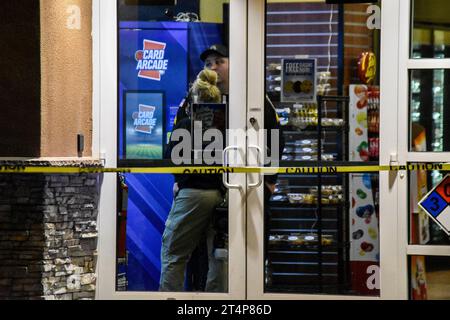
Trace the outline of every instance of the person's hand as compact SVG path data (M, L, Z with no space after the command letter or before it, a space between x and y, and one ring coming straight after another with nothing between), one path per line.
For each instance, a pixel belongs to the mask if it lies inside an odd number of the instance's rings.
M179 191L179 188L178 183L174 183L173 190L173 196L176 197Z
M266 184L265 182L267 188L268 188L272 195L273 194L274 194L276 187L276 185L271 183L266 182Z

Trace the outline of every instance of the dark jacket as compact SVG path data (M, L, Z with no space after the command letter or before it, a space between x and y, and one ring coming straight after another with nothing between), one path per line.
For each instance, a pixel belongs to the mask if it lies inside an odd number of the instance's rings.
M222 183L222 175L175 175L175 180L178 184L180 189L185 188L208 189L218 189L222 190L224 187ZM278 129L280 134L279 156L281 156L284 146L284 141L276 111L270 102L267 97L265 100L264 117L265 129L269 130L274 129ZM189 131L191 130L191 122L186 112L187 103L184 103L178 110L176 119L175 121L174 130L179 129L185 129ZM271 184L275 184L277 180L277 175L265 175L265 181ZM171 140L167 149L166 158L170 158L171 151L178 142L174 142ZM271 138L270 131L267 138L267 147L270 155Z
M180 190L185 188L202 189L215 189L219 190L224 193L225 189L222 182L222 174L174 174L176 184L177 183ZM174 126L174 131L178 129L184 129L191 132L191 123L190 119L186 116L181 119L177 119L177 120ZM166 150L166 158L170 159L172 150L178 142L177 140L176 142L171 139L168 147ZM183 155L184 158L189 157L193 160L193 154L189 155Z

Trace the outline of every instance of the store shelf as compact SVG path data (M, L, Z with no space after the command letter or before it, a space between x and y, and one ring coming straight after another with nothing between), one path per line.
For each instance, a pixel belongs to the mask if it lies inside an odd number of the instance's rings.
M281 204L285 205L283 209L293 208L294 209L299 209L299 205L303 209L317 209L318 205L317 203L315 204L297 204L291 203L288 201L286 202L282 202L284 203L277 202L276 204L279 208L280 204ZM349 207L349 203L342 203L340 204L322 204L322 209L333 208L345 208ZM270 203L271 207L275 206L272 201L272 203Z
M317 126L308 126L304 128L289 128L289 130L284 132L285 135L302 134L308 134L309 132L317 134L318 131ZM348 128L344 126L325 126L321 128L322 132L329 132L344 131L348 131Z
M273 245L269 245L270 250L276 250L291 251L289 252L296 251L313 250L317 253L318 247L320 246L316 245L303 245L293 246ZM347 242L345 243L338 243L330 245L323 246L322 250L326 250L331 251L343 248L348 248L351 244ZM284 261L287 263L289 262Z
M348 197L347 178L345 174L332 173L314 174L293 174L278 175L278 192L274 196L281 196L281 201L269 201L271 216L266 231L266 237L272 236L271 241L267 240L266 263L266 292L315 292L338 293L341 288L348 288L348 254L350 243L346 242L348 231L348 224L345 213L350 206ZM347 147L348 121L347 117L348 99L340 97L321 97L317 105L318 123L322 123L323 108L325 100L333 111L335 117L344 121L344 126L332 126L312 125L301 129L290 125L283 127L286 151L283 155L295 156L295 150L304 148L302 144L305 140L312 140L310 148L315 152L314 159L322 159L323 154L332 154L335 161L298 161L292 160L279 162L281 167L299 167L348 165L348 152ZM298 204L289 201L288 194L298 194L307 198L314 197L313 203L301 203L301 196ZM316 199L325 199L325 195L342 196L342 201L326 204ZM284 238L295 238L295 236L301 237L290 242ZM313 240L304 240L313 235ZM330 186L339 187L331 190ZM334 285L326 287L330 282ZM285 102L282 107L287 108Z

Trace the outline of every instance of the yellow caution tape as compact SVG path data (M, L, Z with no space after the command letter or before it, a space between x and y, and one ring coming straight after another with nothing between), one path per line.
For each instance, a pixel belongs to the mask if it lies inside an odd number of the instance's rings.
M323 173L327 174L334 173L360 173L371 172L394 171L414 171L418 170L431 171L437 170L444 171L450 171L450 164L446 163L434 164L429 163L427 164L415 164L388 166L365 165L333 166L315 166L293 167L180 167L161 167L139 168L110 168L88 167L60 167L18 166L10 166L4 165L0 166L0 173L6 174L9 173L34 174L76 174L121 173L146 174L218 174L229 173L246 174L250 173L273 174L304 174Z

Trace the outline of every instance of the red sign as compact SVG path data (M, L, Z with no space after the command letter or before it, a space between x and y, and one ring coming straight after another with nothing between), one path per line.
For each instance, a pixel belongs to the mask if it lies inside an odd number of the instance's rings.
M450 203L450 177L448 177L442 181L436 189L436 192L448 203Z

